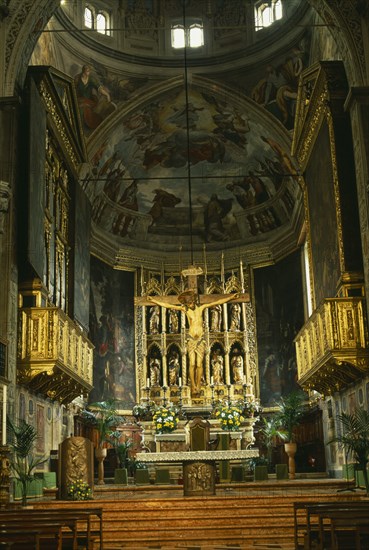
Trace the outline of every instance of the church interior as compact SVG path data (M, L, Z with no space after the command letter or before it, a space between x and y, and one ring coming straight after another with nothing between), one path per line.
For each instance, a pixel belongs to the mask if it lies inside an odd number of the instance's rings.
M367 293L369 289L369 2L357 0L0 0L0 396L1 400L0 517L25 501L50 512L65 505L65 519L72 502L78 511L91 507L107 533L96 542L88 540L84 548L190 548L215 550L225 548L316 548L296 536L296 500L352 499L348 545L329 548L358 548L369 532L368 520L362 519L359 503L368 505L369 419L369 349ZM272 494L286 503L285 533L264 522L260 539L231 523L222 529L219 509L230 518L238 506L243 519L271 505ZM204 510L206 535L190 535L190 527L172 521L177 534L170 539L170 506L176 508L178 518L188 514L190 504ZM108 528L97 505L118 513L118 500L134 527ZM156 498L167 515L168 526L149 514ZM18 455L22 429L32 434L28 454ZM19 526L0 539L7 549ZM362 438L360 452L354 446Z

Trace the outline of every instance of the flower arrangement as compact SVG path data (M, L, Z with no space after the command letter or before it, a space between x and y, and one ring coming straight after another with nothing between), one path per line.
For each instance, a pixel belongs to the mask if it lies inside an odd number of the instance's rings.
M88 484L81 479L77 479L77 480L71 483L68 488L67 495L71 500L92 500L92 493L91 489Z
M166 433L170 433L174 431L177 427L179 420L178 413L178 409L172 405L167 407L165 406L160 407L154 412L153 417L154 427L157 434Z
M137 404L133 407L132 412L133 415L138 421L143 420L151 420L152 418L151 406L144 404Z
M242 403L243 411L242 411L244 416L248 418L253 417L258 417L261 411L262 410L259 402L257 401L247 401Z
M221 428L226 431L238 431L242 422L243 422L244 418L242 414L243 405L226 403L222 403L215 409L215 417L219 419Z

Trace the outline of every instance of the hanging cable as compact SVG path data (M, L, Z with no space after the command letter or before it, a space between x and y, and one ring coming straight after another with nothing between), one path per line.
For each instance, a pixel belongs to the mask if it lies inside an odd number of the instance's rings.
M183 0L183 18L184 40L184 74L185 96L185 104L186 126L187 155L187 172L188 186L189 208L189 225L190 247L190 251L191 265L194 265L193 244L193 236L192 213L192 198L191 171L190 148L190 131L189 116L188 81L187 52L187 40L186 23L185 0Z

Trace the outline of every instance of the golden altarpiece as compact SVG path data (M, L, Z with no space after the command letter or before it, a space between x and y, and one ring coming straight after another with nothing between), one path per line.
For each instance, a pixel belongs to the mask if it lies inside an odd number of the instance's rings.
M256 393L258 388L256 352L255 311L249 297L250 283L249 274L241 262L237 270L225 275L224 268L220 267L220 277L208 277L200 267L191 266L178 276L149 273L142 269L135 301L136 317L136 373L138 402L143 409L172 403L180 410L180 422L174 433L155 434L150 420L142 416L141 421L145 445L152 451L163 453L191 451L189 424L191 419L201 417L210 423L209 439L217 442L217 449L246 450L254 443L253 426L255 420L252 414L244 420L238 431L227 433L228 440L225 444L219 421L212 415L216 403L243 403L251 408L257 401ZM186 298L192 294L196 297L198 307L202 309L202 333L203 351L201 373L196 384L191 372L190 328L186 310Z

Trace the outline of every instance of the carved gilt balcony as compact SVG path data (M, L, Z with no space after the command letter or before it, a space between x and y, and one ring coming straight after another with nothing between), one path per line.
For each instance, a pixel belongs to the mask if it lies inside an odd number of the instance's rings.
M93 378L93 346L79 327L61 310L55 307L31 307L19 309L17 373L18 383L27 386L33 391L65 404L69 403L82 394L86 396L92 388Z
M317 308L308 321L300 331L295 339L298 375L298 383L308 390L315 390L324 395L330 394L345 388L362 377L369 372L369 359L368 336L365 300L361 297L325 299L321 306Z

